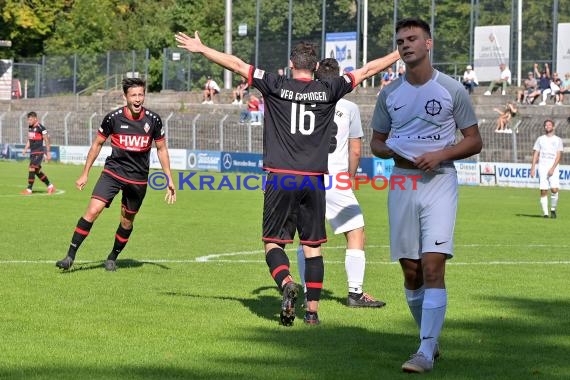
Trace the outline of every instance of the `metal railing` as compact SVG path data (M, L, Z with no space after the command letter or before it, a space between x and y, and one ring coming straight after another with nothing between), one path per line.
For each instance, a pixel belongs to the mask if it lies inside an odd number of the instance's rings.
M167 112L161 115L168 141L168 146L172 149L184 149L222 151L251 152L261 153L263 149L263 125L255 125L239 122L239 109L234 112L206 113ZM518 117L512 122L511 129L514 133L495 133L495 119L480 119L480 130L484 143L483 151L473 159L481 161L498 162L530 163L533 145L537 137L543 133L541 126L544 119L542 116ZM97 130L105 114L96 112L49 111L39 115L41 123L47 127L52 145L91 145ZM0 112L0 143L17 143L24 144L27 134L26 112ZM369 126L371 115L363 114L362 118L365 135L363 139L362 150L362 157L371 157L369 142L372 136L372 130ZM559 127L556 131L570 151L570 128ZM558 126L567 125L566 118L553 119ZM570 164L570 155L564 154L562 158L562 164ZM461 140L461 134L457 132L457 140Z

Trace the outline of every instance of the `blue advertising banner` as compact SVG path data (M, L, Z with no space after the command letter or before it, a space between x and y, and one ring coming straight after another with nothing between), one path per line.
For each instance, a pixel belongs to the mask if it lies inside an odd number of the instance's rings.
M0 158L6 159L19 160L29 160L29 149L25 156L22 154L25 144L0 144ZM59 146L50 146L51 160L54 161L59 161L60 157L60 153Z
M387 178L390 178L394 165L394 160L392 159L387 159L373 158L373 167L374 169L372 177L377 176L383 176Z
M247 153L225 152L221 152L221 172L231 172L254 173L263 173L262 164L263 166L262 154L256 153Z
M190 170L210 171L221 172L221 153L218 151L199 151L187 150L187 169Z

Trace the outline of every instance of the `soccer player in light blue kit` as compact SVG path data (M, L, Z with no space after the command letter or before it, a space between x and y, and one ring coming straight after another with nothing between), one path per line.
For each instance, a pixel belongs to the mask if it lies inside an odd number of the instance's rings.
M405 296L412 314L420 329L420 347L402 366L404 372L427 372L432 370L434 357L438 357L438 340L444 321L447 302L447 294L444 277L446 260L453 257L453 237L456 215L458 191L457 176L453 161L471 156L480 152L482 145L477 119L467 92L459 82L433 68L429 57L432 41L429 25L421 19L411 18L399 21L396 26L396 39L400 55L406 66L406 74L383 89L378 98L372 121L373 133L371 147L373 154L381 158L393 158L395 162L393 175L421 175L415 188L411 182L402 187L396 186L388 192L388 206L390 233L390 248L392 260L400 262L404 277ZM456 129L462 133L463 139L456 144Z

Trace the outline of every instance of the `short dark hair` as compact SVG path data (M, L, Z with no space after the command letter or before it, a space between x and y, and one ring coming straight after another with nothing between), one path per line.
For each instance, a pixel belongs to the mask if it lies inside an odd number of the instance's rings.
M142 87L146 89L146 81L140 78L124 78L122 81L122 86L124 94L126 95L129 89L133 87Z
M399 20L396 24L395 29L396 33L398 33L400 29L413 27L417 27L422 29L428 37L429 38L431 38L431 30L429 24L428 24L420 18L413 17L411 18L407 18Z
M332 79L339 76L339 64L337 60L333 58L325 58L319 62L319 66L315 72L315 78L321 80Z
M306 70L315 71L317 64L318 60L315 45L311 43L307 42L299 42L292 50L290 55L290 59L293 64L294 68L301 70Z
M549 121L554 127L555 125L555 124L553 120L551 119L546 119L543 124L543 126L547 126L546 125Z
M27 113L27 116L28 118L31 117L37 118L37 113L33 111L31 111Z

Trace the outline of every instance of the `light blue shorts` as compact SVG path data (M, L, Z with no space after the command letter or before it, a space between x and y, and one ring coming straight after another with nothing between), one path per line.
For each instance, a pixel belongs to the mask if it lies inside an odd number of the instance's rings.
M390 244L391 260L396 261L403 258L414 259L420 259L422 254L432 252L445 254L450 259L453 255L453 239L457 208L458 190L457 172L454 167L448 166L429 172L417 169L405 169L394 167L391 179L402 178L409 176L419 176L415 182L408 180L401 186L391 186L388 196L388 205L390 232Z

